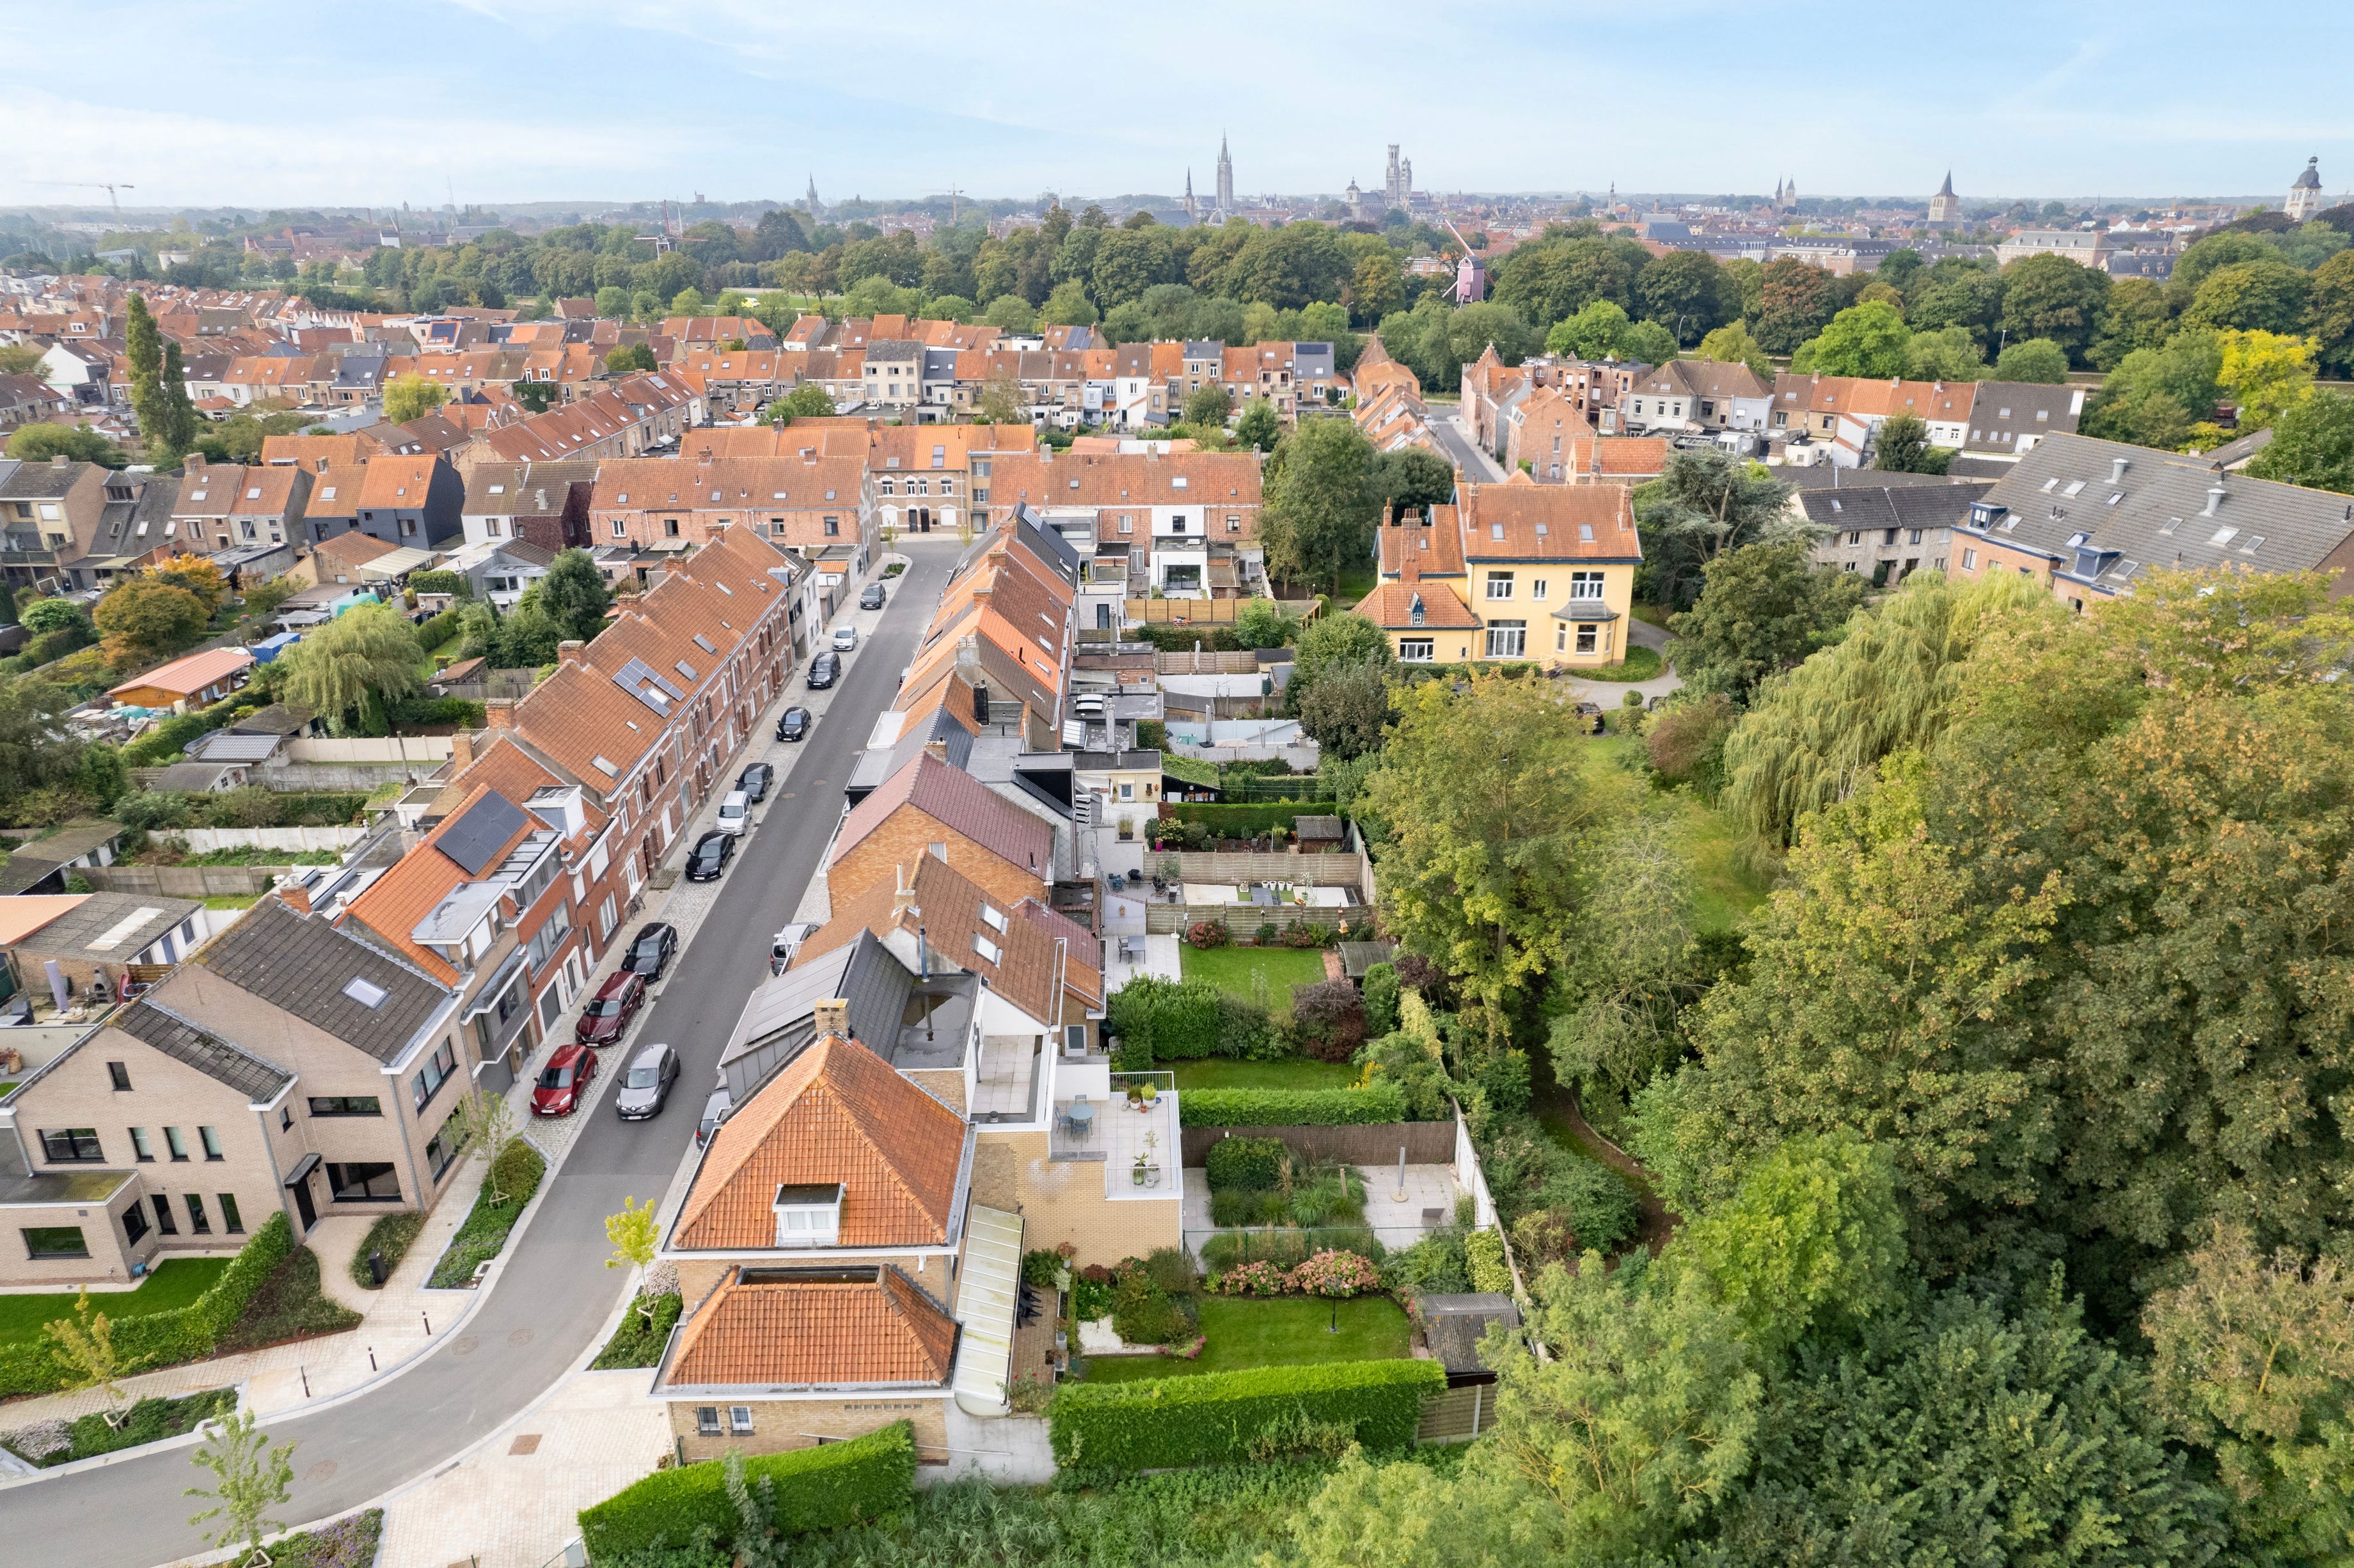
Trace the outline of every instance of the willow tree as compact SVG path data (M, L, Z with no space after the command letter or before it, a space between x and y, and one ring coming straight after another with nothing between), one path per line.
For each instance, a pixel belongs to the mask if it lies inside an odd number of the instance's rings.
M413 694L419 687L421 653L411 626L388 604L356 608L309 635L282 658L287 669L282 690L286 699L325 715L341 734L372 699L386 705Z
M1729 735L1724 747L1724 808L1743 827L1779 848L1793 843L1802 817L1849 797L1880 760L1897 749L1922 746L1941 729L1960 685L1962 663L1993 620L2007 616L2059 615L2056 606L2022 579L1999 574L1958 583L1937 574L1922 574L1873 610L1857 616L1843 641L1760 685L1754 705Z

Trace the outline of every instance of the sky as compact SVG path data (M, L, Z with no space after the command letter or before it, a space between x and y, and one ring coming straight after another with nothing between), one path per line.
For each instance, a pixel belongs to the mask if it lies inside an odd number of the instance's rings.
M2312 155L2330 193L2354 188L2354 114L2323 63L2349 58L2354 6L2247 0L2227 9L2168 1L1982 0L1962 6L1892 3L1797 13L1760 0L1560 0L1442 10L1390 0L1158 6L924 0L852 5L754 0L413 0L399 5L244 0L6 0L0 4L0 143L19 151L0 172L0 206L103 201L103 192L56 182L117 181L126 206L427 206L550 201L591 206L701 193L718 201L798 197L812 175L822 198L1129 194L1210 190L1221 130L1231 139L1238 194L1336 192L1352 180L1378 190L1388 142L1400 142L1426 191L1764 193L1787 175L1804 195L1926 196L1949 167L1964 197L2266 196L2275 200Z

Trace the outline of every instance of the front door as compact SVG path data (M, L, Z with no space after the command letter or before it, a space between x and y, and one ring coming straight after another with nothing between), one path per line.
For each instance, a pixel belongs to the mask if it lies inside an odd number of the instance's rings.
M315 1224L317 1217L310 1188L310 1178L306 1175L302 1181L292 1188L305 1236Z

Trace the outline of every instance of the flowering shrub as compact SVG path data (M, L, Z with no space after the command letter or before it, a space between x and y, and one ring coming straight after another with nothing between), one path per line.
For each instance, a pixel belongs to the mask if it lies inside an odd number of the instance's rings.
M1356 1253L1325 1250L1315 1255L1291 1271L1287 1283L1295 1290L1326 1297L1347 1298L1381 1287L1381 1273L1371 1261Z
M647 1267L640 1289L640 1295L649 1298L680 1294L681 1289L676 1265L670 1262L658 1262Z
M1197 949L1208 949L1226 946L1230 939L1230 932L1222 921L1208 920L1196 923L1187 932L1186 940Z
M69 1449L71 1446L69 1423L61 1419L51 1419L36 1423L7 1435L5 1445L36 1465L42 1464L49 1456Z
M1231 1296L1274 1297L1284 1294L1290 1287L1288 1274L1279 1266L1267 1260L1242 1264L1220 1277L1216 1287L1221 1293Z

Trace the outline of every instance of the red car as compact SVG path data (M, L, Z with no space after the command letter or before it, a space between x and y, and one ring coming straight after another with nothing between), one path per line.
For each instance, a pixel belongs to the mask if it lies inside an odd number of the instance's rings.
M582 1012L576 1025L576 1040L582 1044L604 1044L617 1042L646 999L646 978L639 972L619 971L609 977Z
M553 1118L569 1115L578 1107L595 1075L598 1060L596 1051L574 1043L561 1046L552 1054L534 1087L531 1107L534 1116Z

